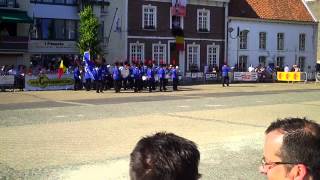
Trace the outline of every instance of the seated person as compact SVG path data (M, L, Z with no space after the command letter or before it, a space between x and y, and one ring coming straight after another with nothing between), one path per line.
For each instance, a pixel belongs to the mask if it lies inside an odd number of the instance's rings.
M130 176L131 180L195 180L199 179L201 175L198 173L198 169L200 154L195 143L191 141L181 137L175 135L171 133L162 133L162 132L154 135L142 138L137 144L133 151L130 155Z

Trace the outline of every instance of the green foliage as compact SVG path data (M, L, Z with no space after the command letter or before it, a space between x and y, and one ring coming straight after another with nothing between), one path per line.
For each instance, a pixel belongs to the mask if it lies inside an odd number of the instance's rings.
M91 6L86 6L80 13L80 26L79 31L80 35L78 43L78 47L80 51L81 55L82 54L91 47L90 48L93 55L98 54L101 52L100 41L98 37L99 27L99 22L97 17L93 14L93 10Z

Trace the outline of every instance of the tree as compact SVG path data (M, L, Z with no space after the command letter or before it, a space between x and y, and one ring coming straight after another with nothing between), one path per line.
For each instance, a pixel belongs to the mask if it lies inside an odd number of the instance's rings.
M79 31L80 35L78 43L78 47L79 49L81 54L82 54L91 47L90 48L93 55L99 54L101 52L100 41L98 38L99 28L99 23L98 19L93 13L93 11L92 6L86 6L80 13L80 26Z

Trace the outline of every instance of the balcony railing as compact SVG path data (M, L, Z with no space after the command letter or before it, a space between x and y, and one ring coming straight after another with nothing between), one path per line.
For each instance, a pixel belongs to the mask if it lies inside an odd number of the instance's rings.
M13 8L19 8L19 6L17 2L15 1L17 0L0 0L0 7Z
M28 37L14 36L0 36L0 52L20 51L27 51L28 47Z

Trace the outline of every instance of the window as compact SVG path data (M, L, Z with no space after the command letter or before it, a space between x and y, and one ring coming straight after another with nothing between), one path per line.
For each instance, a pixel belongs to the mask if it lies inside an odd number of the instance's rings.
M54 31L53 26L53 19L39 19L40 27L40 33L39 31L41 39L53 39L54 36L52 35L54 34L53 31Z
M60 40L61 38L61 40L65 39L65 21L63 20L55 20L54 23L54 29L55 35L55 39Z
M77 0L30 0L30 2L34 3L38 3L53 4L60 4L71 5L75 5L77 4Z
M259 64L265 67L266 65L266 56L259 56Z
M144 59L144 44L138 42L136 43L130 43L130 60L133 61L143 61Z
M266 32L260 32L259 35L259 49L261 49L265 50L266 48Z
M248 31L244 30L246 31L241 31L239 37L240 44L239 45L240 47L238 48L243 49L247 49L247 43L248 35Z
M239 59L239 65L238 65L240 73L241 72L246 72L247 70L247 61L248 57L246 56L240 56Z
M305 71L304 70L305 64L305 57L299 57L298 62L298 67L299 67L301 72Z
M210 11L205 9L204 9L199 10L198 8L197 13L197 31L200 32L209 32L210 30Z
M0 0L0 7L10 7L10 8L18 6L17 5L16 0Z
M76 4L77 2L77 0L66 0L66 4Z
M305 41L306 35L304 34L300 34L299 37L299 50L301 51L305 51Z
M32 35L32 39L43 40L76 40L77 29L76 20L72 20L54 19L47 19L37 18L36 21L36 29L34 29Z
M216 66L217 64L218 66L219 54L219 46L213 45L208 45L207 48L207 65L212 68Z
M99 27L99 31L98 35L100 39L104 38L104 23L105 25L104 21L101 21Z
M108 13L107 8L107 6L101 5L100 8L100 12L101 14L105 14Z
M277 50L284 50L284 33L278 33L277 36Z
M184 25L184 18L180 16L171 16L170 23L170 29L179 28L183 29Z
M66 22L66 30L67 40L72 40L76 39L76 21L68 20Z
M284 66L284 57L277 57L277 60L276 65L281 68L285 67Z
M64 1L66 0L54 0L55 3L60 4L64 4L65 2Z
M193 71L197 71L199 70L200 60L200 45L193 44L191 45L187 45L187 61L188 63L187 70Z
M157 44L153 44L152 47L153 56L152 54L153 59L156 63L158 66L160 63L161 62L166 64L167 63L166 56L166 45L164 44L160 44L161 43Z
M156 29L156 8L155 6L147 5L143 5L143 13L142 28L145 29L149 29L153 30Z

